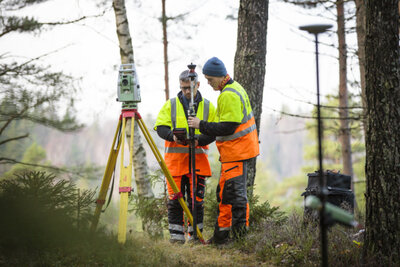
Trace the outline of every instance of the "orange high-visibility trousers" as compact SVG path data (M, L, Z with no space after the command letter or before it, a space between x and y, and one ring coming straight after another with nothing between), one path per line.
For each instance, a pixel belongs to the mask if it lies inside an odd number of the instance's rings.
M170 236L170 241L180 241L183 243L185 242L184 229L184 213L182 208L175 193L167 180L169 199L167 204L168 212L168 220ZM206 177L198 175L196 175L197 188L196 199L197 222L197 226L202 232L203 228L204 206L204 201ZM192 179L191 174L187 174L182 176L172 176L177 186L180 190L188 204L189 211L193 214L192 207ZM193 236L193 228L189 221L188 223L188 232L189 236Z
M247 174L247 161L239 161L235 162L221 163L221 173L218 187L217 188L217 199L219 203L218 210L218 215L214 235L214 239L216 243L224 243L229 237L231 229L233 234L234 238L238 238L244 234L247 230L249 225L249 206L247 196L246 184Z

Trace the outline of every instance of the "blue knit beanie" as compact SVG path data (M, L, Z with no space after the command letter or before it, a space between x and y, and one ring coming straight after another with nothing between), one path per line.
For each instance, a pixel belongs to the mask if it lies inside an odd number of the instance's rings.
M219 59L216 57L212 57L206 62L202 70L203 74L210 76L219 77L228 75L227 74L227 72L223 62Z

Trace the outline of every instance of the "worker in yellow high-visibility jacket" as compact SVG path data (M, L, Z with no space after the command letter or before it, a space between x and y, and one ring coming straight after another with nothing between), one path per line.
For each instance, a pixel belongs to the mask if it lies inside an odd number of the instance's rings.
M169 99L163 106L158 115L154 129L157 130L158 135L165 140L165 162L177 186L183 194L187 193L186 197L189 209L192 213L192 180L190 166L189 144L185 144L178 140L173 133L173 128L186 128L187 133L189 132L187 120L188 116L189 104L191 100L191 92L189 71L187 70L181 73L179 77L180 88L181 90L176 97ZM199 130L195 130L195 136L201 136L196 140L195 153L196 180L197 190L196 194L197 226L202 232L203 227L204 205L203 198L204 200L206 178L212 175L208 157L209 144L216 138L200 134ZM172 243L178 242L185 243L184 228L184 220L183 211L170 185L167 180L169 198L168 205L168 218L170 237ZM193 91L195 105L196 117L205 121L214 121L215 115L215 107L210 101L202 97L198 90L200 83L196 74L195 81L195 87ZM193 233L193 227L189 225L188 230L190 239Z
M247 176L247 161L259 154L259 143L255 121L248 96L244 88L237 82L232 79L227 72L223 62L214 56L206 62L203 68L203 73L209 84L215 91L220 91L217 106L216 122L209 122L196 118L188 118L189 127L199 129L202 134L210 135L216 137L216 144L220 153L221 169L219 184L217 188L217 199L219 203L218 210L218 215L213 237L208 242L220 244L225 243L229 240L229 235L232 230L233 238L239 238L246 233L249 225L249 206L247 196L246 184Z

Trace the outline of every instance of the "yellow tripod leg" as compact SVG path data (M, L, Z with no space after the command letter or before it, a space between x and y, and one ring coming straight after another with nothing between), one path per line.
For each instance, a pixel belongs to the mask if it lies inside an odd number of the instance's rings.
M97 227L102 208L105 202L106 195L108 190L111 179L112 174L114 170L119 152L121 141L119 138L121 124L121 120L119 120L116 132L113 141L110 153L108 159L102 182L99 193L98 198L96 201L96 207L94 215L91 226L91 231L95 231ZM118 142L116 146L114 145Z
M138 124L150 147L154 155L155 155L156 159L164 173L174 192L175 193L179 193L180 191L172 177L166 165L164 160L155 144L155 143L146 126L141 118L137 119L138 123ZM178 200L180 204L187 216L191 224L192 226L193 224L193 217L185 202L184 203L183 197L179 197ZM196 231L197 235L201 241L202 242L204 243L204 239L200 230L197 226Z
M131 121L131 132L130 130L131 135L129 147L129 164L126 168L124 165L124 145L122 146L121 153L121 158L120 181L119 187L120 197L119 223L118 230L118 242L123 244L126 240L126 228L127 224L128 204L128 198L131 192L132 168L133 145L134 133L134 119L130 117ZM122 129L122 144L124 144L125 138L125 131L127 118L123 116Z

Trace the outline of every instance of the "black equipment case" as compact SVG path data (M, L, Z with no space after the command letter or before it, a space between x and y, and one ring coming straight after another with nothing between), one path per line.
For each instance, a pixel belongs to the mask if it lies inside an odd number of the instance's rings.
M326 187L327 201L332 204L345 209L353 213L354 211L354 194L351 189L351 176L342 174L341 173L328 170L323 173L326 178ZM314 173L308 173L308 184L306 189L301 195L305 198L310 195L317 196L319 191L320 185L320 178L319 171L315 171ZM314 212L308 209L310 208L305 207L304 213L305 217L312 214L312 217L319 216Z

